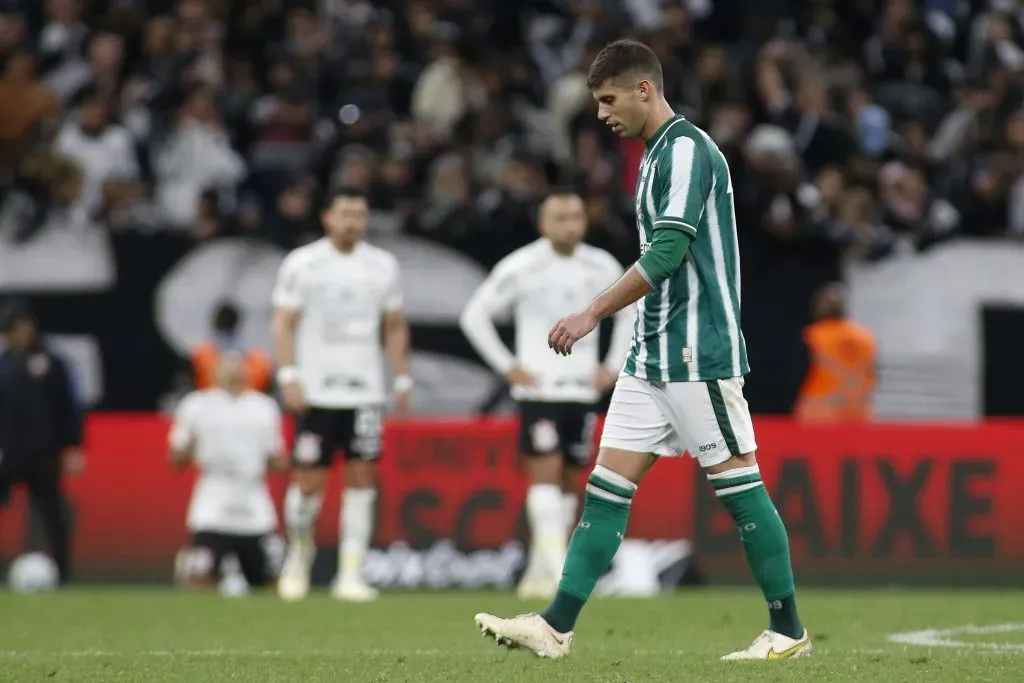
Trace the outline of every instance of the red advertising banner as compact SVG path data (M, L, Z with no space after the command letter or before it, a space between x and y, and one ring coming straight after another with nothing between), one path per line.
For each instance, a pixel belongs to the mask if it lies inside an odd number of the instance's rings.
M997 422L974 426L921 426L887 425L809 427L778 419L758 419L756 425L762 473L789 528L796 568L803 581L1024 582L1024 494L1024 460L1018 452L1024 440L1024 423ZM494 548L525 533L523 501L527 484L517 464L515 420L417 421L389 425L380 472L381 489L376 545L405 541L414 548L425 548L449 538L461 549ZM75 510L75 558L81 578L139 579L169 577L174 555L188 538L183 522L194 475L171 472L166 459L167 420L158 416L96 414L87 420L87 472L67 484ZM647 539L692 539L698 561L712 579L746 578L740 547L733 526L697 467L686 457L660 461L638 490L627 535ZM22 550L25 525L23 496L15 496L15 504L0 513L0 554L9 558ZM337 544L340 480L334 478L319 522L318 542L326 547ZM287 477L281 476L271 482L275 498L280 502Z

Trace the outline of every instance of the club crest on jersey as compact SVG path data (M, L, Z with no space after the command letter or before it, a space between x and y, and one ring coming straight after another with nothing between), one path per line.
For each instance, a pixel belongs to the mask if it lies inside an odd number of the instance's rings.
M530 432L532 445L534 450L539 453L545 453L553 451L557 449L559 445L559 438L557 429L554 422L550 420L539 420L531 426Z
M34 354L28 359L27 368L30 375L34 378L39 378L47 374L50 368L50 360L45 354Z
M318 435L308 432L304 432L297 437L295 447L295 460L300 463L307 464L316 462L320 458L321 452L321 439Z

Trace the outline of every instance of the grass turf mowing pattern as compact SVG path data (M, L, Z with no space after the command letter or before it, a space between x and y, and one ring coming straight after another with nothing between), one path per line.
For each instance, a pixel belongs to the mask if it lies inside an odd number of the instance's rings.
M318 592L302 603L286 604L269 595L234 600L202 595L125 588L121 589L76 589L53 595L21 596L0 593L0 682L71 681L82 683L105 681L218 681L340 681L356 683L383 681L589 682L688 681L822 681L1024 681L1024 652L907 646L887 642L889 633L1021 621L1024 614L1024 591L801 591L798 604L815 641L816 654L808 660L738 663L718 662L720 654L748 645L765 625L766 613L757 591L715 589L685 592L652 600L596 599L584 610L570 659L552 662L500 648L482 638L471 620L476 611L490 611L504 616L540 607L500 593L393 593L372 604L341 604Z

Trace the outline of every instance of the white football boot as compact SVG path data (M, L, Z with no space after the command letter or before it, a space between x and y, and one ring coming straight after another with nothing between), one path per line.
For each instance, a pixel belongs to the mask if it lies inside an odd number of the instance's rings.
M331 592L332 597L339 600L354 602L370 602L376 600L379 596L379 592L358 575L339 576L332 585Z
M513 649L519 648L529 651L542 658L559 659L569 655L574 632L559 633L538 614L534 613L524 614L508 619L504 619L485 613L480 613L475 616L475 621L485 637L492 637L497 644Z
M759 635L748 648L725 655L720 659L724 661L753 660L774 660L806 657L812 655L813 647L805 628L801 638L794 639L767 629Z
M298 601L307 597L310 589L310 571L316 549L312 545L295 543L289 549L281 573L278 579L277 586L279 597L287 601Z

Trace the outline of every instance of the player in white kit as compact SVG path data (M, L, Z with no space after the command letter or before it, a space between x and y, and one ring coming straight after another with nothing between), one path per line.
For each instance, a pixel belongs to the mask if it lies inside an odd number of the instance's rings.
M347 463L340 526L339 567L331 594L340 599L359 601L375 600L377 592L362 579L362 568L373 530L376 477L375 464L381 453L384 412L386 397L381 335L394 380L396 414L408 414L412 381L408 372L409 333L402 307L403 302L398 261L389 253L362 241L370 215L366 198L359 190L342 189L327 203L321 217L327 236L291 252L282 264L273 296L273 335L278 371L277 377L286 407L297 415L292 482L287 491L284 512L290 546L278 585L280 597L291 600L304 598L309 592L309 570L315 555L313 533L328 473L338 449L344 451Z
M264 394L246 389L243 358L238 354L230 351L218 363L215 388L190 392L182 401L177 410L169 437L172 464L181 469L193 462L199 471L188 510L187 525L192 537L188 548L180 554L176 573L187 588L215 586L227 555L234 555L249 586L255 588L272 584L274 577L269 546L277 527L277 515L264 478L268 469L283 470L285 466L281 428L281 415L275 401Z
M586 218L582 199L572 192L550 194L540 209L540 239L511 253L499 263L469 301L459 321L463 331L484 360L511 383L520 416L519 449L524 456L530 481L526 505L532 540L528 564L517 590L521 598L551 598L557 589L568 537L576 521L578 493L576 483L590 460L597 403L601 395L613 386L630 346L634 313L631 307L623 309L615 319L613 338L605 360L600 361L597 336L584 338L573 356L562 360L550 352L544 335L557 320L585 304L620 278L624 269L609 252L581 243L586 233ZM515 355L507 348L498 336L492 319L511 308L515 313Z

